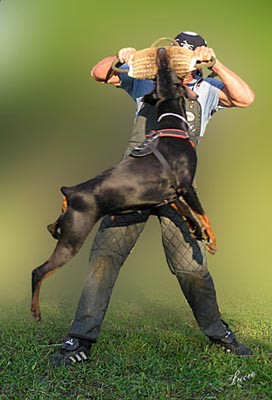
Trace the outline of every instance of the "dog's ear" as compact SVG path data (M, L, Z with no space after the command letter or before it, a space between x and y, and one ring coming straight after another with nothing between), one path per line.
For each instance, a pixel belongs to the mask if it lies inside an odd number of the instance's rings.
M152 93L148 94L143 97L143 102L146 103L147 103L151 105L155 105L157 103L158 99L157 93L154 90Z
M184 85L183 88L184 88L185 96L188 100L193 101L195 101L198 97L198 96L193 90L188 87L189 86Z

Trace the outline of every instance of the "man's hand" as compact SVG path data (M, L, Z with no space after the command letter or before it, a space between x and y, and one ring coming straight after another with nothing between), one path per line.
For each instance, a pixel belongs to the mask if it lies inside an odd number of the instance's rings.
M135 48L127 47L129 48L124 48L119 50L118 53L118 57L121 63L125 63L129 65L130 65L131 62L133 57L136 52L136 50Z
M212 70L216 73L223 83L225 85L222 89L219 94L219 104L226 107L247 107L253 103L255 96L252 90L246 82L242 80L239 76L232 71L221 63L217 58L216 61L212 68ZM197 47L194 51L197 58L200 62L206 61L210 61L212 57L216 57L214 52L212 48L203 46Z
M207 61L205 62L211 61L212 58L215 58L216 60L216 56L213 49L205 46L200 46L202 47L196 47L196 49L194 51L195 55L200 62Z

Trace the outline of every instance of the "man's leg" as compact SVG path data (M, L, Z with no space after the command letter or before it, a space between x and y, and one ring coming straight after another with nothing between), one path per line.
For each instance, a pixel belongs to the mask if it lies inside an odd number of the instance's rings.
M66 341L59 354L51 359L52 364L59 365L66 365L72 362L81 361L86 358L80 356L79 349L88 359L90 344L96 342L109 302L111 294L120 269L139 237L149 216L150 211L146 211L139 213L133 213L111 217L107 215L102 222L94 240L90 255L90 270L86 279L74 320L69 331L69 337Z
M200 327L207 336L222 337L225 332L225 328L221 320L216 298L216 294L212 278L208 271L205 244L202 242L194 240L191 236L186 225L176 211L167 205L160 208L159 218L161 224L163 244L168 265L172 273L175 275Z
M109 216L105 217L99 228L96 236L94 240L90 255L90 271L87 277L77 310L76 315L69 332L72 336L89 339L92 341L96 341L103 320L108 306L113 287L118 275L120 269L127 257L130 253L142 231L149 216L149 210L142 213L137 213L115 216L113 220Z
M186 298L201 329L210 339L222 345L239 355L251 355L250 350L236 340L235 335L230 330L226 324L222 321L217 303L216 294L212 278L208 270L207 263L206 251L204 242L198 241L192 238L185 223L177 213L169 206L164 206L159 209L158 213L161 225L163 242L167 262L172 273L176 276L180 286Z

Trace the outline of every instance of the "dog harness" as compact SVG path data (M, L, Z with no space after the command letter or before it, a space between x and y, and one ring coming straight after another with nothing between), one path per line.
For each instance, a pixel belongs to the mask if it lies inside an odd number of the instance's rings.
M178 192L179 188L175 177L167 161L158 149L159 139L163 137L172 137L181 139L188 140L192 147L194 147L194 142L190 138L187 132L183 130L171 129L164 129L157 131L151 131L151 133L147 135L147 139L140 145L133 148L130 154L130 156L138 158L146 156L152 154L156 157L163 167L167 173L176 192Z
M148 134L146 135L146 139L143 143L138 146L135 146L132 150L130 154L130 156L135 157L142 157L148 155L152 153L154 148L158 146L159 139L163 137L171 137L189 140L190 144L194 147L194 143L193 141L186 131L182 130L172 129L163 129L163 130L156 131L158 130L153 130Z

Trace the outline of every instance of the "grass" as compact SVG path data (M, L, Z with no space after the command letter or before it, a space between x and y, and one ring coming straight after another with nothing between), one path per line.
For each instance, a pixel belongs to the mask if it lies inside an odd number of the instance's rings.
M125 304L117 300L111 305L106 319L103 325L98 343L93 347L92 356L89 362L67 368L52 369L48 361L51 355L57 352L73 316L68 306L63 313L61 304L42 303L44 320L38 324L28 315L28 310L25 304L6 310L1 319L0 399L39 400L53 399L138 400L146 399L150 400L171 399L240 400L271 399L271 320L267 308L261 304L249 305L248 309L242 311L236 306L229 305L224 316L231 324L233 328L239 327L238 337L253 349L254 356L246 358L240 358L233 355L223 353L221 349L211 345L199 330L192 318L189 308L185 304L180 310L180 299L162 300L152 299L144 304L135 300ZM241 383L233 377L239 378L250 375L250 378Z

